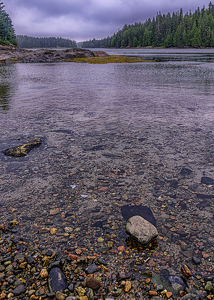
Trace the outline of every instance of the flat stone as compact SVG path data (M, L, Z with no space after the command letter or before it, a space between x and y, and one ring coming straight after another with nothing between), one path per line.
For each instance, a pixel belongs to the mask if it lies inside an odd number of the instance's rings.
M201 260L195 256L193 256L192 259L193 261L196 265L201 263Z
M214 179L213 179L209 177L201 177L201 184L212 185L214 184Z
M180 173L182 176L186 176L187 174L187 176L192 174L194 172L190 169L185 167L183 167L180 172Z
M139 242L139 243L144 245L147 244L158 235L158 232L155 226L140 216L137 215L132 217L127 221L126 226L126 232Z
M21 284L17 286L12 292L15 296L19 295L25 290L25 286L22 284Z
M60 209L58 208L54 208L56 209L51 209L50 211L50 215L55 215L59 213L60 211Z
M93 264L91 265L86 268L86 272L89 274L95 273L95 272L99 271L99 268L95 265L97 264Z
M65 275L62 272L58 267L54 267L56 268L52 268L49 273L49 283L50 291L56 293L58 291L64 291L67 287L67 283Z

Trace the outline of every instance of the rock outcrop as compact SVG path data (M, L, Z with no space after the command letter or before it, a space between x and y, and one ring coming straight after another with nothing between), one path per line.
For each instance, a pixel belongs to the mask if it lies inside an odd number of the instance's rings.
M108 54L103 51L94 51L94 52L87 49L77 48L71 48L63 50L42 49L36 50L27 50L12 46L0 46L0 62L10 62L10 61L14 62L16 61L28 63L31 62L31 63L52 62L67 61L71 61L75 58L94 57L102 57L109 56Z

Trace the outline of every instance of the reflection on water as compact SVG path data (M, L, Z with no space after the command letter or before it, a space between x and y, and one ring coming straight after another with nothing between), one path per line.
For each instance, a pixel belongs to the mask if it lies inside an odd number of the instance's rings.
M0 113L2 113L4 114L8 112L10 108L10 104L12 96L13 90L13 78L15 75L15 70L13 65L9 65L1 64L0 67Z
M10 95L11 85L9 84L0 84L0 110L2 113L6 113L9 110L10 106L9 104L10 100Z

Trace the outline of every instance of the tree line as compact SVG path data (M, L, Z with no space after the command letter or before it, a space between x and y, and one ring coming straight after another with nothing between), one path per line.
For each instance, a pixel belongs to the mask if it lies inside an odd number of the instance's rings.
M11 19L4 9L5 6L4 5L2 1L0 4L0 44L5 44L9 45L10 44L17 45L17 42L15 32L12 23Z
M83 42L82 48L106 48L113 47L117 48L124 47L145 47L149 46L156 47L210 47L214 47L214 6L211 1L206 10L204 5L202 9L197 8L193 14L191 10L184 15L182 8L177 12L169 13L161 15L161 12L157 13L156 17L150 18L143 23L140 22L130 25L125 24L122 30L120 30L112 36L99 40L94 39Z
M21 48L55 48L59 47L64 48L62 47L70 48L77 47L76 42L76 41L59 37L46 37L40 38L36 37L32 37L25 35L17 35L18 46Z

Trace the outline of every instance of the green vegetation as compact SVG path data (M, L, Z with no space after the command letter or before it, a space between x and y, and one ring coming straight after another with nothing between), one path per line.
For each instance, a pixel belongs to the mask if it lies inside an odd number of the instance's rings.
M12 22L9 16L4 9L4 5L2 1L0 4L0 44L7 45L14 44L12 45L17 45L17 42L14 29L12 23Z
M61 48L65 47L68 48L72 48L77 47L76 43L77 42L73 40L53 37L48 37L42 38L25 36L21 35L17 35L18 46L21 48L55 48L59 47Z
M168 13L163 15L159 12L156 17L151 20L150 18L143 23L136 23L133 25L129 25L125 24L122 30L120 30L112 36L104 39L98 40L95 39L83 42L82 48L106 48L113 47L117 48L124 47L149 47L147 46L158 47L214 47L214 5L210 2L207 9L205 9L205 5L200 11L199 7L194 13L190 11L183 15L182 7L179 12Z

